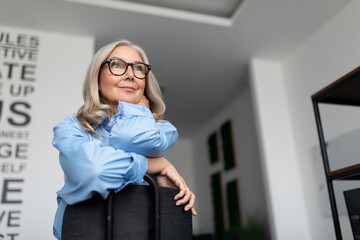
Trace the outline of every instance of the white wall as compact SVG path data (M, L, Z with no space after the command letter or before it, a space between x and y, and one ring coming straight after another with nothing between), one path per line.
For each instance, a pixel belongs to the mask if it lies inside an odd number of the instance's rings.
M288 106L283 84L283 78L281 64L274 62L255 59L251 63L251 86L256 113L257 127L260 145L267 197L268 201L272 239L293 239L295 240L310 239L309 227L307 223L307 219L300 176L289 115ZM296 219L296 221L288 221L291 219Z
M284 81L272 87L275 99L280 87L284 89L282 98L283 104L279 111L277 104L270 106L274 114L279 113L288 115L285 123L286 127L277 129L276 135L288 135L289 143L284 145L284 154L289 149L285 146L294 146L290 150L295 158L289 159L297 168L295 179L289 176L281 180L298 187L305 205L306 220L297 218L291 210L292 220L287 222L287 226L275 225L276 231L284 231L288 228L298 227L301 229L308 226L310 230L310 237L300 239L326 240L335 239L334 227L331 218L322 216L320 196L317 183L317 170L311 152L311 148L319 143L310 96L358 66L360 62L360 33L357 26L360 21L360 1L352 1L331 19L314 35L305 42L281 63L281 73ZM278 212L275 207L272 213L277 216ZM349 235L344 235L344 239L352 239ZM267 110L259 110L261 114L265 114ZM267 85L264 78L263 86ZM285 218L289 219L289 216L282 216ZM336 120L336 115L331 116ZM261 134L266 134L263 129ZM346 221L343 216L341 221ZM286 239L278 236L278 239ZM292 237L287 239L298 239ZM300 184L296 183L300 179Z
M267 222L267 210L264 191L263 180L258 147L251 97L248 87L233 102L223 109L218 109L218 113L215 118L210 119L196 134L193 139L195 180L197 193L197 201L196 205L198 214L198 233L214 233L214 221L210 180L210 175L221 170L222 174L222 180L223 198L226 227L228 222L225 194L225 187L227 182L234 179L238 179L242 221L245 225L248 216L257 216L262 220ZM228 171L224 171L224 164L221 150L220 153L220 161L212 165L210 163L207 144L208 137L216 130L219 130L221 125L229 119L232 119L234 145L237 164L235 168Z

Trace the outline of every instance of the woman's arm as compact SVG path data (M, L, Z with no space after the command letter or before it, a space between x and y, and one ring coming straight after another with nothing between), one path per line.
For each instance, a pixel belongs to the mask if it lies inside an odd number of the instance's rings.
M101 140L91 137L80 125L74 117L70 117L54 127L54 135L53 144L60 152L60 163L65 175L65 182L64 186L58 193L60 197L64 199L67 204L73 204L90 198L98 193L104 198L106 198L110 189L116 189L117 192L130 183L139 183L143 181L143 177L148 167L148 163L147 158L139 154L117 150L110 146L104 146Z
M150 110L144 106L124 102L120 102L118 107L119 113L112 117L112 126L109 138L109 144L115 148L130 152L135 152L142 155L150 157L156 157L163 156L171 148L178 138L178 133L176 128L168 122L156 122Z
M173 199L178 201L176 201L176 205L186 204L184 210L187 211L191 209L192 215L196 216L197 214L194 208L195 199L195 195L191 192L186 183L172 164L168 160L163 157L157 157L153 158L148 158L148 167L147 174L158 174L160 181L159 183L161 186L161 182L166 182L166 184L172 184L180 191Z

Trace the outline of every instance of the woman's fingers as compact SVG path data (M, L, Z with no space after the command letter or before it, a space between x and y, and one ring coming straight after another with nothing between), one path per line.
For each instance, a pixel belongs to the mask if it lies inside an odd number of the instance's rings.
M179 174L173 165L169 163L164 168L160 173L160 175L167 177L170 181L172 181L179 190L179 193L175 195L174 200L176 201L176 205L178 206L186 204L184 208L185 212L191 209L192 213L193 216L197 216L197 214L194 208L195 200L195 196L190 190L187 186L184 180Z
M174 200L176 200L180 199L184 197L186 193L186 185L184 183L180 182L178 187L179 191L179 192L176 196L175 194Z
M185 190L185 192L184 197L177 201L176 204L178 206L185 204L187 205L184 208L185 211L187 211L191 209L192 213L193 216L197 216L197 214L194 208L194 207L196 196L188 189L189 190Z
M194 208L190 209L192 210L192 214L193 216L197 216L197 213Z
M194 208L195 202L195 198L196 198L194 193L193 193L189 190L187 190L185 196L180 200L176 202L176 204L177 206L185 204L187 205L184 208L185 211L189 211L191 208L191 213L193 216L197 216L197 214Z
M177 206L182 205L188 202L189 202L189 201L191 198L192 192L190 190L186 190L187 189L189 188L187 188L185 189L184 196L181 198L177 198L180 200L176 201L176 204Z
M186 210L184 211L188 211L188 210L193 208L195 203L195 198L196 198L194 194L192 192L190 195L190 198L187 205L186 205L184 209Z

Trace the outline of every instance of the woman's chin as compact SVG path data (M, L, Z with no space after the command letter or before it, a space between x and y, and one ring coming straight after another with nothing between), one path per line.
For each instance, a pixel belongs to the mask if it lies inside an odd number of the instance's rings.
M123 97L119 99L119 101L131 103L136 104L140 101L140 99L132 97Z

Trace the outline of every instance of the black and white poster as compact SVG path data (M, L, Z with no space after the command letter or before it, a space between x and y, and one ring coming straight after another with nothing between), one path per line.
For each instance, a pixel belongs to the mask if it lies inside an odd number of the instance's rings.
M52 127L67 116L76 112L77 108L82 104L81 89L85 72L93 53L93 39L89 37L72 36L63 34L12 28L0 26L0 240L52 239L52 227L53 219L56 209L56 192L62 186L63 180L62 172L58 163L58 152L51 146L52 134Z

